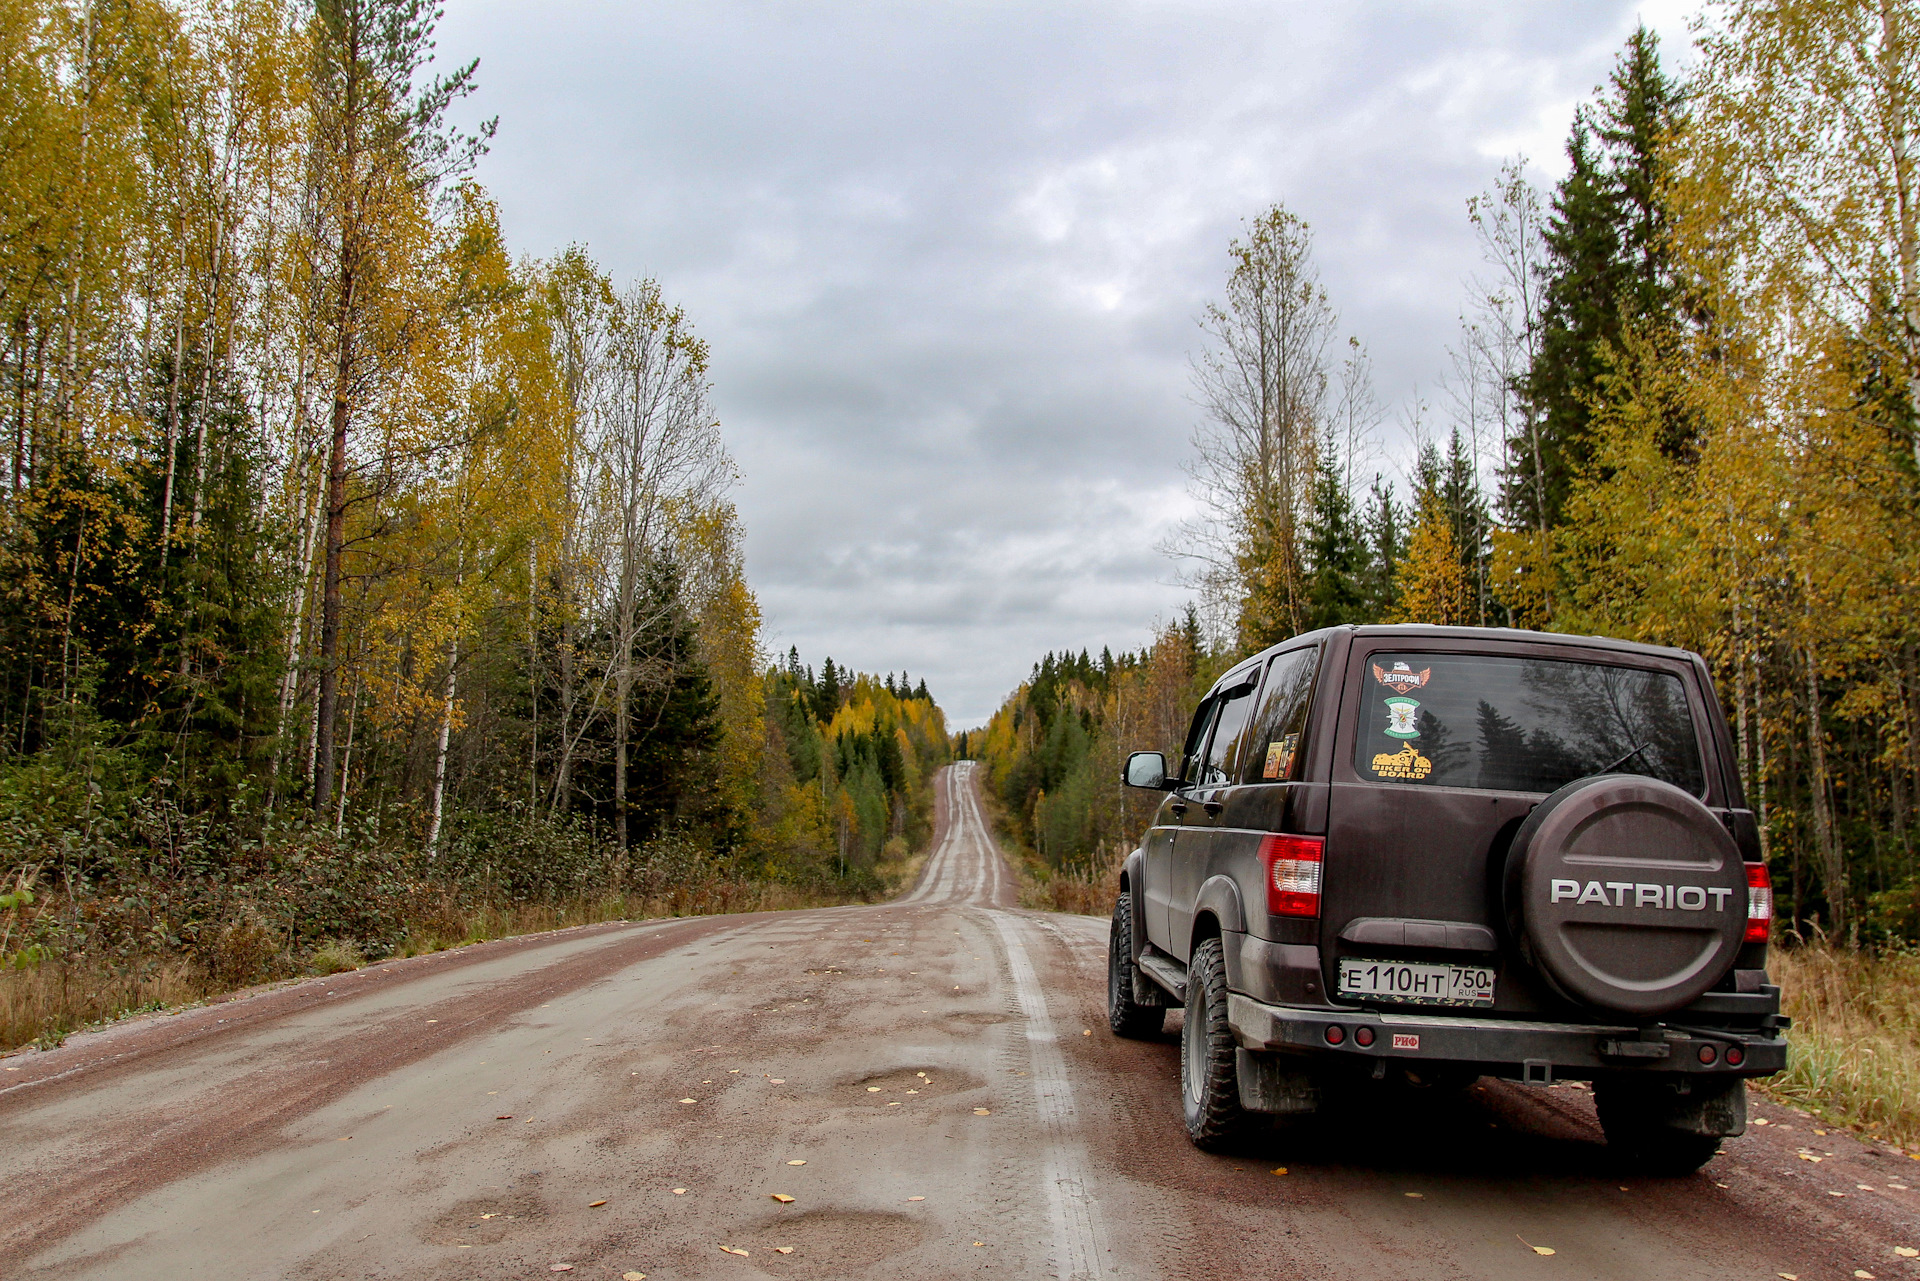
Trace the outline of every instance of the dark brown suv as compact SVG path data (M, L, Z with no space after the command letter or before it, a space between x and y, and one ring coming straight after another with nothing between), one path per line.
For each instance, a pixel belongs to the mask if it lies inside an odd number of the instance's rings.
M1787 1062L1778 992L1764 971L1772 897L1726 724L1702 659L1683 651L1570 635L1414 626L1363 626L1304 634L1236 665L1200 702L1176 774L1158 752L1134 753L1124 781L1167 792L1150 831L1123 867L1110 950L1109 1023L1119 1036L1157 1035L1166 1007L1183 1003L1182 1093L1189 1134L1203 1148L1232 1142L1257 1114L1308 1114L1355 1082L1463 1083L1486 1074L1534 1084L1590 1080L1609 1145L1642 1171L1697 1169L1746 1124L1744 1078L1778 1073Z

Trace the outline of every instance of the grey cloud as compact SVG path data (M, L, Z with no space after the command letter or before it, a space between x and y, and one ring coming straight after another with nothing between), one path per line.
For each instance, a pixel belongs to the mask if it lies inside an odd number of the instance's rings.
M499 113L502 130L479 175L502 202L512 243L537 254L583 241L617 277L655 275L713 345L716 400L740 466L750 572L777 648L926 677L958 724L978 723L1045 649L1137 646L1185 600L1156 544L1188 509L1179 468L1196 415L1187 384L1195 317L1223 280L1226 244L1246 218L1279 199L1314 223L1323 274L1348 330L1372 346L1382 397L1398 404L1439 377L1474 254L1463 201L1491 181L1500 157L1524 149L1550 178L1572 106L1602 77L1641 7L1620 3L1488 6L1161 4L808 5L708 0L699 4L524 6L455 3L441 28L442 51L483 59L474 115ZM1677 48L1680 14L1650 14Z

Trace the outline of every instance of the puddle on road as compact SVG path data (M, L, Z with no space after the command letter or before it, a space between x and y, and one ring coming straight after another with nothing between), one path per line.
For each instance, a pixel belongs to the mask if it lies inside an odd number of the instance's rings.
M981 1078L968 1072L932 1065L912 1065L862 1076L840 1087L838 1092L851 1096L851 1101L881 1108L894 1101L906 1105L933 1098L976 1089L985 1084Z
M423 1240L431 1244L450 1246L495 1244L507 1238L510 1233L543 1223L550 1215L543 1200L529 1193L505 1191L501 1193L469 1198L457 1203L437 1217L421 1235Z
M923 1234L918 1216L887 1212L820 1209L784 1216L770 1216L737 1235L751 1242L752 1263L768 1275L801 1278L830 1278L846 1276L889 1258L896 1258L919 1245ZM793 1246L791 1255L775 1254L775 1246Z

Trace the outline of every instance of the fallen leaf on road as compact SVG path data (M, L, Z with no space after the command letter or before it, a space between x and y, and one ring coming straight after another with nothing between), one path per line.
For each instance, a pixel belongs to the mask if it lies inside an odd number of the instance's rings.
M588 1208L594 1208L606 1205L608 1203L606 1199L599 1199L588 1203Z
M773 1247L775 1253L788 1254L794 1252L794 1247L789 1246Z
M891 1101L886 1104L886 1106L901 1106L901 1103L898 1101Z
M777 1194L770 1194L771 1199L784 1204L789 1204L794 1202L795 1198L789 1195L775 1193Z
M1808 1153L1803 1152L1797 1154L1800 1159L1814 1163L1818 1163L1824 1159L1822 1157Z
M1910 1247L1900 1246L1902 1247L1894 1247L1893 1251L1897 1256L1905 1258L1911 1258L1920 1257L1920 1250Z
M646 1281L646 1274L635 1271L629 1271L622 1274L622 1281Z
M1535 1253L1541 1256L1553 1256L1556 1252L1553 1248L1536 1245L1527 1242L1516 1233L1516 1239Z
M1869 1191L1874 1190L1870 1185L1856 1185L1856 1190L1865 1190Z
M1792 1274L1781 1272L1776 1274L1783 1281L1799 1281L1798 1274Z
M983 1108L977 1108L973 1110L973 1115L986 1116L991 1114L989 1109Z
M1764 1126L1771 1124L1766 1118L1755 1118L1752 1124Z
M513 1119L513 1114L501 1114L496 1117L496 1119L501 1120Z
M344 1136L338 1141L350 1141L353 1136Z
M749 1257L749 1252L747 1249L724 1246L718 1248L724 1252L741 1257Z
M980 1247L985 1246L983 1242L976 1241L971 1244L975 1247Z
M1816 1129L1812 1132L1817 1136L1827 1136L1828 1131L1820 1129Z
M916 1089L909 1089L904 1092L910 1095L916 1095L920 1092Z
M923 1196L913 1196L905 1199L910 1202L918 1202L923 1201L927 1198Z
M1276 1176L1286 1176L1288 1172L1288 1167L1279 1167L1272 1170L1271 1173Z
M804 1166L807 1162L804 1160L791 1160L786 1163L790 1166Z
M784 1078L769 1078L770 1084L782 1084L786 1083Z
M1845 1197L1847 1194L1843 1192L1831 1190L1828 1190L1828 1195L1836 1197Z
M573 1265L565 1263L556 1263L549 1266L549 1270L553 1272L567 1272L573 1270Z
M693 1098L683 1098L678 1101L682 1104L693 1104L697 1102L697 1100Z
M675 1195L685 1195L689 1191L685 1188L674 1188L671 1192Z
M1424 1199L1424 1194L1416 1192L1409 1192L1402 1194L1406 1197L1412 1199Z
M1089 1029L1083 1029L1083 1036L1091 1036L1093 1032Z
M1856 1269L1853 1273L1854 1278L1858 1279L1858 1281L1874 1281L1874 1274L1862 1269Z
M867 1092L881 1092L881 1087L867 1087Z

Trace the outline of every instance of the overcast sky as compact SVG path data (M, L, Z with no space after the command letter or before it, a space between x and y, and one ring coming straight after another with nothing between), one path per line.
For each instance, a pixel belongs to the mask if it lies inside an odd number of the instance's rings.
M482 59L471 116L499 115L500 132L478 175L500 201L511 245L537 255L582 242L617 280L654 276L712 346L715 401L739 469L748 568L775 651L925 677L956 728L982 722L1047 649L1137 648L1188 599L1156 545L1190 508L1182 466L1196 418L1187 362L1201 340L1194 319L1224 284L1227 245L1244 221L1279 201L1312 224L1318 263L1342 325L1372 350L1379 396L1397 416L1418 395L1433 400L1476 256L1464 201L1491 183L1502 160L1524 153L1542 186L1558 177L1573 107L1592 93L1637 20L1661 32L1669 64L1686 59L1688 3L1369 4L855 3L514 4L448 0L438 45L444 60Z

